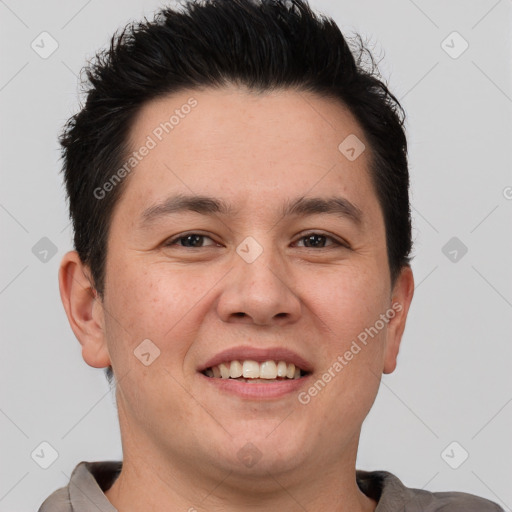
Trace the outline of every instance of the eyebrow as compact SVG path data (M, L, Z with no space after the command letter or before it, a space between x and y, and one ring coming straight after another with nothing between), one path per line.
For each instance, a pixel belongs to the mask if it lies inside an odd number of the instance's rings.
M168 198L162 202L151 206L144 210L141 216L141 226L146 227L163 217L178 213L193 212L208 216L220 215L229 216L235 216L240 212L226 202L217 198L200 195L177 195ZM305 217L309 215L322 214L334 215L348 220L357 225L361 225L363 215L361 210L347 199L342 197L302 197L288 201L282 208L282 217L295 216Z

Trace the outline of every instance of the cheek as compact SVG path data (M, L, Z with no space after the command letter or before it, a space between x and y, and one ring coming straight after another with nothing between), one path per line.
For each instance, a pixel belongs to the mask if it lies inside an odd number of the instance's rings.
M385 313L388 307L387 299L388 295L387 283L376 266L373 272L368 265L364 270L360 268L344 268L320 279L317 275L309 284L316 293L309 293L309 306L314 313L313 318L320 317L323 330L322 344L326 353L325 363L318 380L311 392L315 398L319 413L324 415L326 421L345 429L349 422L355 425L365 417L375 398L378 388L384 350L387 324L381 320L381 314Z
M363 281L352 282L341 279L331 282L327 293L320 295L312 308L316 308L314 313L321 318L321 324L328 326L323 329L322 339L318 341L324 352L323 362L316 379L301 397L301 403L308 403L317 418L325 425L336 431L355 431L368 413L377 395L384 354L386 327L376 333L368 330L375 324L382 312L383 294Z
M105 305L108 312L106 316L107 335L113 359L117 356L119 364L128 365L135 363L125 354L133 356L133 352L143 340L150 339L161 351L159 356L171 363L180 362L193 340L194 332L198 328L197 313L208 300L208 290L213 288L216 280L210 275L195 276L185 269L167 268L157 262L147 266L136 260L130 264L117 265L122 271L111 271Z
M303 279L304 297L305 304L320 321L325 334L331 340L332 348L341 350L367 328L372 327L387 307L386 298L388 294L385 280L377 270L373 271L370 266L362 266L348 265L322 273L312 273Z
M112 313L123 319L123 326L130 332L141 334L155 333L172 323L175 317L182 315L187 306L188 295L184 290L185 280L181 272L165 273L162 267L158 268L154 265L147 266L135 260L136 261L117 266L123 271L114 271L109 282L109 303Z
M361 413L365 415L373 402L378 386L378 376L382 368L387 324L379 320L388 307L386 299L388 295L387 283L376 266L373 271L371 266L359 267L351 267L347 266L322 277L310 278L309 288L317 293L307 295L309 299L308 306L312 311L313 320L320 319L318 330L322 328L323 334L321 344L325 355L323 373L319 380L328 381L328 390L321 399L329 402L325 410L339 411L340 408L352 411L354 415ZM344 420L348 418L343 414ZM317 387L322 388L322 383Z

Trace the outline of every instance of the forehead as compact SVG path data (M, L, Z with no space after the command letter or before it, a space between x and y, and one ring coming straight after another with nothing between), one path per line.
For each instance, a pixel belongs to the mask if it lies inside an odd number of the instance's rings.
M220 89L187 90L151 101L142 107L132 125L129 138L129 147L140 155L129 177L121 201L135 216L173 192L229 198L229 203L241 207L282 201L282 197L313 196L348 195L353 203L377 203L368 172L369 152L362 129L347 109L338 101L299 91L286 90L258 93L233 86ZM347 144L362 153L355 159L346 157Z

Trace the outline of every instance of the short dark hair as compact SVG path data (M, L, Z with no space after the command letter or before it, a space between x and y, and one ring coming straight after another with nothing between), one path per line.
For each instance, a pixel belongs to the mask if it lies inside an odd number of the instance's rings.
M112 36L109 48L100 51L84 70L87 77L85 84L86 101L82 109L68 120L59 139L62 148L63 170L74 234L74 245L81 259L90 269L94 287L101 298L104 291L107 240L113 210L126 184L127 177L100 199L95 192L103 187L134 151L128 145L128 134L137 113L150 100L181 91L211 87L218 88L232 84L256 91L291 89L336 99L348 109L360 125L369 144L370 174L385 222L388 262L392 285L405 265L409 265L412 243L406 135L404 129L405 113L399 102L381 79L375 59L357 34L351 41L352 50L335 22L326 16L315 14L305 0L192 0L175 9L165 7L156 13L153 21L133 22Z

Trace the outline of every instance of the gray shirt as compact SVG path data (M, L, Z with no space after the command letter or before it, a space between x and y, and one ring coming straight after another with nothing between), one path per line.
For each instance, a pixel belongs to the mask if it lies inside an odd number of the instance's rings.
M488 500L470 494L459 492L433 492L405 487L397 477L386 471L369 471L356 470L356 478L358 485L362 491L378 503L375 512L432 512L436 511L451 512L504 512L500 506ZM103 492L110 488L121 471L122 462L116 461L87 462L83 461L76 466L72 474L68 485L56 491L44 501L38 512L117 512Z

